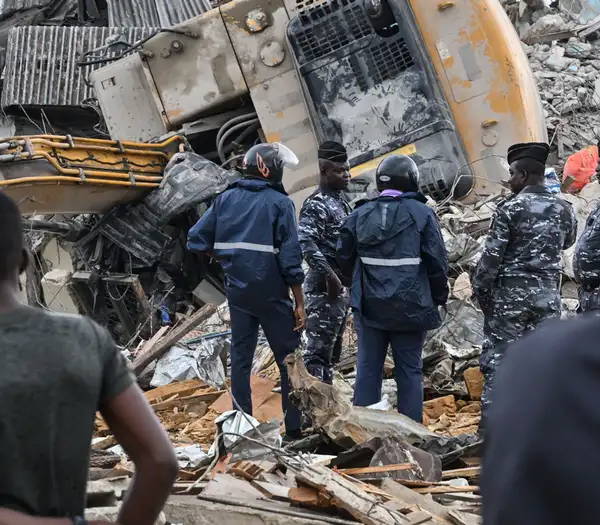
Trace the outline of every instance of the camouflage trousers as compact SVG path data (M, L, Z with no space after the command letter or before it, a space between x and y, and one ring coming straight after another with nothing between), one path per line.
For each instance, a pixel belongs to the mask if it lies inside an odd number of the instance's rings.
M507 348L525 334L534 330L543 322L549 319L560 317L561 313L561 302L558 288L530 288L504 287L494 292L492 311L486 315L484 323L484 338L480 363L480 368L485 378L482 396L482 421L480 427L480 434L485 428L485 420L493 394L493 381Z
M586 289L580 286L578 292L579 297L579 301L580 305L579 308L582 313L593 311L598 314L600 314L600 288L590 289Z
M346 324L349 306L349 294L345 288L340 297L334 300L329 299L326 292L306 291L306 311L307 317L306 332L307 342L304 354L304 361L308 371L322 382L333 384L333 365L339 361L342 348L342 340Z

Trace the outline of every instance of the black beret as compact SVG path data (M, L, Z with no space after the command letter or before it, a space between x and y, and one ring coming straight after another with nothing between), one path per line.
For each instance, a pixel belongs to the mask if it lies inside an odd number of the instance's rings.
M345 147L341 144L337 142L333 141L326 141L319 147L318 154L318 158L322 160L328 160L334 162L343 163L347 162L348 158L347 151Z
M508 148L507 159L509 165L516 161L523 159L530 159L535 160L545 165L550 151L550 146L546 143L530 142L532 143L524 143L516 144Z

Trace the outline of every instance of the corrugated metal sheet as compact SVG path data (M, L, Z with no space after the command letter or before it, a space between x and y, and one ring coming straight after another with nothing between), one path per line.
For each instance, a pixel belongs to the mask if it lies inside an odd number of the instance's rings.
M77 65L84 52L97 48L105 44L107 37L121 32L125 41L133 43L150 34L155 29L149 28L122 28L88 27L55 27L25 26L11 29L9 35L2 98L2 107L23 105L28 106L38 105L45 106L78 106L86 99L95 96L92 87L87 85L85 80L91 69L103 66L99 65L82 68Z
M155 0L162 27L170 27L195 17L211 9L210 0Z
M210 0L108 0L109 25L115 27L159 27L168 28L199 15L211 9Z
M114 27L162 27L162 23L159 17L156 5L155 0L108 0L108 6L109 26Z

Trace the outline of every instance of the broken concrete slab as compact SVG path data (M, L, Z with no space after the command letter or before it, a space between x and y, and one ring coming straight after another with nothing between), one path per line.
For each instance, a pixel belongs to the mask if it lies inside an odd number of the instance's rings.
M567 20L561 14L550 14L540 18L527 30L522 35L522 41L530 45L542 43L548 43L556 40L560 40L574 36L576 24Z

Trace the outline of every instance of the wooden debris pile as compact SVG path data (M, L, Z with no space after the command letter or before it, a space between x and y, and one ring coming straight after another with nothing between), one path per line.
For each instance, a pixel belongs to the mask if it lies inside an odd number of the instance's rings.
M361 481L356 476L374 471L384 474L410 469L410 464L381 466L368 468L342 469L328 467L331 457L308 454L292 455L284 449L268 458L261 460L230 462L224 457L202 482L176 483L173 493L218 504L261 510L273 517L267 523L280 523L274 516L293 516L306 519L307 523L322 522L339 524L362 523L368 525L415 525L423 523L434 524L474 525L480 524L479 466L443 471L441 482L419 482L384 478L370 482ZM105 494L107 485L117 482L115 487L122 496L124 477L104 479L100 488L97 481L89 485L103 492L104 497L114 498L114 494Z
M456 400L455 396L451 395L429 400L424 403L424 424L431 431L445 436L456 437L465 434L477 434L478 428L481 417L481 405L480 401L474 401Z
M199 445L206 454L214 441L217 430L215 420L222 414L234 408L231 397L227 390L219 390L196 379L169 384L146 392L145 396L155 411L164 428L168 433L175 448L194 444ZM259 422L284 421L281 405L281 395L272 391L277 384L273 381L253 376L251 382L253 397L254 416ZM108 451L117 444L103 418L98 414L96 418L94 434L96 438L104 438L93 443L91 467L114 468L127 472L133 467L123 458ZM207 468L203 467L193 472L182 470L179 479L188 481L197 479Z

